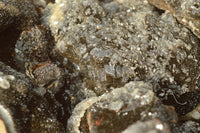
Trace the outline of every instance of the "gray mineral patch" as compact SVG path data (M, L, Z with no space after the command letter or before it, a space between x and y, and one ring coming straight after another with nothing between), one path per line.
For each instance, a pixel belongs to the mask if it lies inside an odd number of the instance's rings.
M177 22L176 18L168 12L161 14L155 10L157 9L149 4L146 0L139 1L133 0L132 1L120 0L115 1L109 6L115 6L114 11L110 11L111 9L105 8L109 3L92 0L83 1L79 0L67 0L65 1L56 1L55 5L49 4L43 15L43 24L44 24L49 26L56 41L56 49L58 54L68 59L71 63L75 64L81 69L78 71L84 75L82 78L85 88L94 89L95 86L104 90L96 93L102 94L111 87L119 87L131 80L142 80L150 82L159 86L156 90L157 92L163 86L170 89L175 93L180 94L191 91L198 90L198 82L200 71L198 63L199 58L199 40L194 36L192 32Z
M187 27L199 38L200 38L200 18L199 20L200 14L200 1L198 0L178 0L174 1L162 0L148 0L150 3L161 9L170 11L177 19L179 22L183 24Z

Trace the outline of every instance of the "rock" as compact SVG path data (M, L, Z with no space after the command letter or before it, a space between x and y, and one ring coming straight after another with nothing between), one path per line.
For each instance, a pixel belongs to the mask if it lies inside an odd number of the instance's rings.
M194 0L186 1L171 1L163 0L159 1L151 0L120 0L0 0L0 114L0 123L2 119L7 127L6 119L11 121L10 126L14 123L16 132L56 132L60 133L68 132L77 133L81 132L86 133L91 132L95 133L130 132L159 132L166 133L200 132L199 117L200 88L199 45L198 31L199 2Z
M65 127L64 129L63 123L66 123L69 114L69 110L65 109L69 107L67 107L67 102L64 109L63 105L55 98L55 94L53 93L49 90L43 95L42 96L32 90L29 90L29 92L25 94L20 93L15 90L9 89L6 90L0 90L0 103L6 107L11 113L11 117L13 120L16 127L17 132L65 132ZM62 119L65 118L67 119Z
M43 96L40 96L34 93L31 94L29 100L28 108L30 112L28 119L30 122L29 128L30 132L57 132L61 133L66 132L64 125L61 123L64 121L66 122L65 118L64 120L61 118L65 117L66 118L68 114L66 110L64 110L63 106L56 100L55 96L50 93L50 91Z
M60 81L63 74L61 74L61 69L55 64L50 60L53 58L54 41L51 35L50 36L50 31L44 26L37 26L28 31L23 31L20 37L15 46L15 57L17 62L21 63L21 70L24 70L27 76L33 81L34 85L38 87L49 86L53 85L53 83L57 84L61 84L59 82ZM61 88L56 85L55 88ZM54 82L54 81L58 81L58 82Z
M33 2L35 6L39 8L40 9L44 9L45 8L47 3L46 2L45 0L34 0Z
M163 10L167 10L171 12L177 19L179 22L183 24L187 27L199 38L200 38L200 19L199 21L200 13L200 1L198 0L178 0L174 1L164 0L148 0L150 3Z
M13 22L19 14L19 9L18 9L12 5L7 5L1 1L0 2L0 31L1 31L5 29L11 24L13 23Z
M15 57L24 64L26 62L32 62L33 64L37 64L45 61L50 60L49 57L54 45L52 36L50 35L50 31L44 26L37 26L27 31L23 31L20 36L16 43L15 48Z
M25 93L30 89L32 88L32 84L29 78L27 77L23 74L19 72L18 72L10 67L5 65L4 63L0 62L0 71L4 73L4 75L0 75L0 78L3 79L3 84L1 84L1 88L8 89L15 89L13 90L21 93Z
M18 66L14 62L13 57L15 44L20 34L23 30L30 30L33 26L38 24L40 20L39 19L39 14L41 14L40 11L38 11L36 6L33 4L31 0L0 0L0 43L1 41L0 47L1 51L0 52L0 60L9 65L17 69Z
M15 25L17 29L22 30L27 30L34 26L34 25L38 23L39 17L39 16L34 5L33 4L30 0L1 0L0 3L0 9L1 19L0 24L1 24L0 28L0 32L1 30L2 25L4 29L8 26L11 25Z
M196 108L181 118L184 120L191 120L200 121L200 103Z
M4 124L7 126L11 125L11 129L13 129L13 127L11 122L13 121L9 119L13 119L17 129L15 130L19 131L22 130L27 123L28 120L25 120L28 117L27 114L28 110L27 109L26 101L27 97L27 93L32 89L32 84L30 80L23 74L19 72L18 72L10 67L5 65L4 63L0 62L0 71L4 72L4 76L1 75L0 77L4 79L5 81L5 77L7 80L7 89L2 89L2 87L0 87L0 105L2 105L5 109L6 110L10 110L8 111L10 115L8 115L4 113L2 114L1 118L5 118L3 122L7 121L8 122ZM11 80L6 78L6 77L10 76L15 77ZM20 119L23 117L24 119L24 120Z
M121 133L150 133L148 132L157 133L171 133L169 128L166 124L161 122L161 121L157 119L152 119L154 120L150 120L143 122L139 121L134 124L130 126L125 130Z
M200 125L199 122L191 121L187 121L182 123L181 122L180 126L176 126L172 128L173 132L176 133L181 133L185 132L186 133L190 133L191 132L196 133L200 132L200 127L199 129Z
M16 127L17 132L52 132L50 131L57 132L66 132L62 122L66 123L67 119L62 119L63 117L67 118L69 114L70 109L68 109L69 103L67 96L64 97L67 99L63 105L59 102L61 98L56 98L61 96L60 95L61 88L57 89L56 91L52 89L48 88L45 93L42 95L34 90L38 89L34 87L30 79L22 73L18 72L10 67L5 65L4 63L0 62L0 70L1 72L0 77L3 81L0 84L0 102L6 109L10 110L10 116L13 120ZM65 104L65 108L63 107Z
M68 0L64 1L58 1L54 4L49 4L44 12L43 19L43 24L49 26L56 41L56 47L57 53L69 61L66 68L71 71L73 76L76 75L82 79L80 81L71 85L78 84L79 88L87 88L93 90L98 96L110 90L110 87L120 87L129 81L136 80L141 80L149 82L155 86L154 91L163 98L166 98L170 90L175 95L179 96L187 92L194 92L199 90L198 83L200 71L198 62L199 58L199 40L192 32L177 22L175 18L168 12L161 14L157 11L155 7L149 5L146 0L141 1L119 0L110 2L106 2L95 0L89 0L85 1L77 0L73 1Z
M109 93L98 97L94 97L83 101L76 106L72 114L72 115L68 121L67 130L68 128L69 133L77 133L81 132L85 133L90 132L97 133L102 132L100 133L107 132L120 132L126 129L130 125L135 122L139 120L148 120L156 118L160 118L164 122L169 123L173 122L177 122L176 114L173 108L162 105L152 92L152 88L147 84L137 81L139 82L131 82L127 84L121 88L117 88L113 90Z
M34 71L33 69L33 81L36 85L42 87L40 86L44 86L50 84L51 84L51 82L58 80L59 80L59 79L61 76L61 72L59 68L54 64L50 62L45 62L43 63L39 63L36 67Z

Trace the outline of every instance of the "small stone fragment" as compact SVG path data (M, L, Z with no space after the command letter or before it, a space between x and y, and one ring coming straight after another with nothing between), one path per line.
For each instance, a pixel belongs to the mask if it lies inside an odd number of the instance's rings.
M34 0L33 2L36 7L41 8L42 8L42 9L46 7L46 3L47 4L45 0Z
M32 62L32 64L36 64L49 60L49 56L53 47L53 40L48 29L44 26L37 26L31 29L32 30L22 32L21 36L20 37L15 46L15 57L20 61L24 63L27 62Z
M51 62L53 55L54 42L49 30L44 26L37 26L31 29L32 30L22 32L20 38L17 42L15 46L15 57L18 61L22 63L22 71L25 67L25 72L32 80L35 86L40 87L42 87L46 85L49 86L53 85L53 84L55 80L55 87L58 87L59 81L61 77L61 75L60 68L55 64Z
M33 75L34 77L33 79L36 85L37 84L39 86L43 86L49 84L51 82L55 81L61 77L61 73L59 68L54 64L50 62L42 62L44 63L39 63L33 71Z
M200 132L200 107L200 68L199 11L199 0L125 0L0 0L0 122L2 118L7 128L8 125L5 120L9 117L15 126L16 132L23 133L52 133L121 133L125 132L146 133L196 133ZM2 114L3 110L9 111L8 115Z

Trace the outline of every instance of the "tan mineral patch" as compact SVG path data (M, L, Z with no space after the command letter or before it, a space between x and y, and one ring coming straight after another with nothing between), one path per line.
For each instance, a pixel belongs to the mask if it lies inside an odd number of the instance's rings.
M0 118L0 133L7 133L4 123Z

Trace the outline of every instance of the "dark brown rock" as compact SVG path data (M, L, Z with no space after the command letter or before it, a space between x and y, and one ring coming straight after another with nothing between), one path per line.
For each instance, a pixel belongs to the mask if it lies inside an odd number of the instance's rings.
M18 9L12 5L6 5L4 2L0 1L0 31L1 31L5 29L13 23L13 22L19 14L19 9Z
M151 87L143 82L130 82L121 88L117 88L113 90L109 93L99 97L95 97L85 100L77 105L72 114L72 115L68 121L68 125L67 128L70 133L77 133L81 132L86 133L90 132L97 133L116 132L120 132L126 129L130 125L138 120L148 120L154 118L158 118L162 121L168 123L168 124L177 122L177 117L175 112L173 108L162 105L156 97L155 97Z
M1 22L2 20L4 21L0 23L4 25L3 26L4 29L6 27L4 26L15 25L17 29L22 30L27 30L34 26L34 25L38 23L39 17L39 15L36 9L36 8L33 3L29 0L1 0L0 3L1 3L0 8L0 14L4 14L2 15L1 16Z
M16 43L15 48L15 57L24 64L26 62L32 62L32 64L38 64L38 63L50 60L50 56L49 58L52 48L53 50L53 39L50 34L50 31L44 26L37 26L27 31L23 31L20 36L20 37Z
M3 115L7 115L0 110L0 117L6 120L10 117L12 118L16 127L17 132L65 132L65 129L60 120L68 115L67 111L70 111L64 109L62 104L59 103L55 96L55 91L52 89L47 89L45 93L43 94L39 92L42 88L34 88L33 83L25 74L18 72L10 67L5 65L4 63L0 62L0 106L3 105L11 113L8 117ZM5 126L10 126L12 121L8 121ZM66 102L66 107L69 106ZM60 91L59 88L56 92Z

